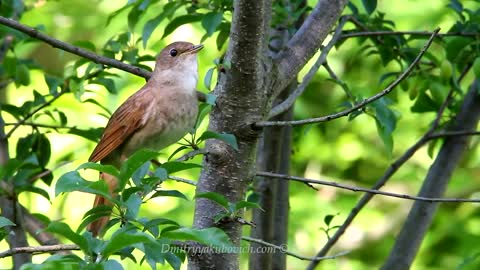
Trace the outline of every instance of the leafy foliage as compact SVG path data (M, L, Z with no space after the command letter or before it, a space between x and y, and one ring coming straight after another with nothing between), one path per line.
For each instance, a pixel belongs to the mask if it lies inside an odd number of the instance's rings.
M166 197L188 203L192 195L164 184L171 174L189 172L202 167L198 162L169 161L155 167L151 161L159 154L146 150L137 152L124 163L120 169L100 164L84 163L75 170L58 176L54 170L65 161L73 161L75 149L61 149L63 157L58 155L57 134L75 135L78 141L98 141L103 128L80 126L78 120L89 121L91 116L79 115L75 107L83 106L97 110L101 118L111 116L110 106L100 101L101 91L117 96L127 83L108 67L76 58L65 64L52 58L46 62L59 62L60 71L49 68L47 64L31 60L26 51L40 43L26 35L0 25L0 42L12 37L10 49L1 55L0 85L8 85L9 99L1 102L0 106L11 148L12 157L0 167L0 181L12 189L0 189L0 196L28 198L33 194L41 195L43 200L52 201L50 189L55 189L55 196L78 191L108 197L114 205L89 210L77 227L40 214L33 215L47 225L46 231L61 237L62 242L78 244L82 252L75 255L52 255L40 264L25 265L22 269L51 269L74 265L82 269L124 269L119 261L128 259L138 264L146 263L154 270L158 264L167 264L178 270L185 259L185 253L174 245L194 241L216 248L232 247L232 243L224 232L215 228L200 230L182 226L177 217L145 217L145 205L148 201ZM320 166L323 173L342 179L354 179L365 183L378 173L378 167L386 163L385 152L391 157L398 155L398 150L405 147L405 137L417 136L428 125L431 113L438 110L451 90L454 94L439 128L448 127L463 98L467 86L458 79L465 76L469 81L480 76L479 38L461 34L439 38L401 87L404 92L397 91L349 115L349 122L295 129L296 137L292 163L294 173L310 173ZM225 49L230 34L233 0L192 1L132 0L105 17L106 31L79 32L74 45L152 71L148 63L156 59L150 52L158 47L156 39L170 37L184 25L192 25L200 29L201 43L213 38L218 52ZM340 40L336 45L337 53L328 59L339 78L325 78L321 72L311 87L323 91L307 91L298 104L295 117L308 117L308 112L336 111L338 104L349 109L396 78L416 56L426 36L396 34L392 35L372 35ZM442 245L460 250L472 250L471 235L476 235L473 214L468 214L464 207L459 221L473 221L467 226L447 220L435 228L430 245L443 257L448 258L448 267L457 262L458 269L474 269L478 264L478 253L460 254L455 257L442 251ZM373 31L396 31L398 23L393 19L391 10L382 11L376 0L350 1L346 14L352 17L342 34ZM206 140L219 140L238 151L239 146L235 135L200 129L216 102L215 94L207 94L207 102L200 104L198 119L190 139L171 154L169 160L181 152L198 149ZM272 26L288 30L290 36L298 30L297 20L313 9L303 1L274 1ZM447 7L456 20L445 33L480 33L479 9L469 3L451 0ZM195 198L212 200L221 210L214 222L239 219L244 209L259 208L258 204L249 200L233 202L216 193L200 193ZM230 72L232 65L221 54L214 59L200 80L207 90L213 90L219 77ZM18 19L25 12L36 9L31 1L1 0L0 15ZM120 178L120 194L113 198L104 182L85 178L85 170L108 173ZM107 226L105 239L97 239L84 230L88 224L103 216L112 215L112 219ZM302 204L305 215L293 218L291 227L306 229L315 203ZM336 215L324 215L322 229L328 237L343 213ZM0 241L4 240L14 223L0 216ZM291 197L315 200L319 197L292 186ZM347 195L336 195L335 202L348 206L354 200ZM402 176L406 179L416 179L419 169L407 168ZM426 151L432 158L442 141L433 140ZM379 154L374 146L377 142L368 132L369 128L384 147ZM47 24L36 26L39 31L63 30ZM431 267L445 267L445 261L431 259ZM448 234L447 240L435 239L439 230ZM374 211L392 212L389 205L383 205ZM341 144L343 136L356 137L348 144ZM68 19L79 15L63 14L54 20ZM92 34L104 35L101 40L88 40ZM462 170L462 180L474 177ZM378 250L385 250L385 244L375 242ZM368 258L378 260L369 248ZM275 35L270 37L271 41L283 38ZM458 191L465 191L463 181ZM341 207L330 202L327 207ZM475 161L467 156L465 163ZM414 166L423 167L424 160ZM358 127L354 133L350 127ZM299 148L308 142L310 146ZM341 94L332 94L337 89Z

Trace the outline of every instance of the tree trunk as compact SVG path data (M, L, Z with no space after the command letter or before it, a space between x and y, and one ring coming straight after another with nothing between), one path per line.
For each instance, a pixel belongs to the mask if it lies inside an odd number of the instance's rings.
M214 192L224 195L231 203L245 199L245 193L255 174L255 156L257 152L257 145L261 130L255 127L255 123L263 120L267 117L274 98L287 87L306 63L316 52L343 10L348 0L320 0L297 33L292 38L281 52L271 57L267 56L272 6L272 0L239 0L234 2L230 40L224 61L229 62L231 67L220 73L214 93L217 97L216 104L210 115L209 130L236 135L238 150L218 140L209 140L206 144L207 155L203 159L203 169L197 187L196 193ZM214 224L214 217L222 211L221 207L207 199L201 198L196 200L194 219L194 228L204 228L216 226L224 230L237 247L241 238L241 224L235 221L226 221L219 224ZM201 254L189 254L189 269L239 269L238 253L203 253Z
M255 191L259 196L261 209L253 209L253 221L257 226L251 230L251 237L281 246L287 244L289 201L289 185L288 181L273 181L264 177L258 177L254 186ZM289 170L291 151L291 126L283 127L270 127L265 129L259 146L257 166L259 170L284 174L289 174ZM280 252L270 253L265 252L261 253L255 252L250 254L249 261L249 269L277 269L279 270L286 269L286 258L285 253ZM293 115L293 107L289 111L276 117L275 120L291 120ZM291 92L290 90L295 89L296 82L278 97L282 100L288 96ZM256 243L251 243L251 250L255 250L263 246Z
M427 230L431 223L438 205L438 203L416 201L413 206L388 258L381 269L396 270L400 270L409 269L416 255ZM469 139L466 135L459 137L450 137L446 139L437 157L429 170L418 196L427 197L442 197L454 170L467 148ZM480 100L478 79L472 85L464 100L462 107L455 120L452 131L474 130L478 123L480 116Z

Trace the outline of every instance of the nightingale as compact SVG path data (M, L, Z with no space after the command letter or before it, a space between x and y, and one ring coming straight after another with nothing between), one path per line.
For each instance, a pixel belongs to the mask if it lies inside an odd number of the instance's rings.
M198 79L197 53L202 49L204 45L197 45L187 42L174 42L163 49L157 57L152 75L143 87L127 99L112 115L108 122L100 140L89 158L89 162L99 162L120 168L123 161L136 151L142 148L158 151L176 142L194 127L198 110L196 91L196 86ZM87 228L95 237L99 235L109 220L109 216L104 216L91 223ZM118 184L117 179L113 176L102 172L99 177L107 183L110 192L114 197ZM97 195L94 201L94 207L112 204L103 197Z

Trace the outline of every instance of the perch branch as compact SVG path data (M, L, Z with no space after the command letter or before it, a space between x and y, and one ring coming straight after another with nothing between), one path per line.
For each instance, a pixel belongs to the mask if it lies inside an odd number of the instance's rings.
M319 180L300 177L281 174L272 173L268 172L257 172L256 175L261 176L280 179L291 180L299 182L306 183L316 184L335 187L337 188L344 189L356 192L364 192L372 194L398 198L409 200L418 201L433 202L456 203L480 203L480 199L451 198L429 198L396 193L384 191L381 191L377 189L372 189L349 185L339 183L330 181Z
M259 244L264 246L271 247L290 256L300 259L300 260L317 261L332 259L335 259L341 256L343 256L349 253L350 252L343 252L330 256L316 257L312 257L300 255L289 251L286 248L286 246L280 246L269 243L262 240L249 237L245 236L242 236L242 240Z
M301 120L291 121L263 121L255 123L255 126L260 127L272 126L299 125L317 123L331 121L331 120L346 116L355 111L364 107L368 104L373 102L388 94L410 74L413 69L418 63L432 43L434 39L439 32L440 28L435 29L430 37L415 59L399 77L389 85L382 91L371 97L366 99L349 109L336 113L321 117Z
M274 107L269 113L268 118L271 118L280 114L286 111L293 105L295 101L305 90L307 86L313 78L316 73L321 66L326 62L326 59L330 51L338 41L340 37L341 32L344 26L347 21L347 17L343 17L338 25L332 38L329 42L321 51L321 53L317 60L308 72L304 77L300 85L292 92L290 96L279 104Z
M76 250L80 250L80 248L76 245L68 244L59 244L57 245L38 246L32 247L19 247L11 249L8 250L0 253L0 258L3 258L11 256L15 254L26 253L34 254L38 254L54 252L59 251Z
M17 22L17 21L0 16L0 24L2 24L9 27L26 34L35 39L40 40L52 46L52 47L60 49L90 60L96 63L101 64L119 69L148 79L150 76L150 72L135 66L129 65L117 60L106 57L101 56L94 53L90 51L77 47L70 44L51 37L38 31L37 29L33 28L27 26Z

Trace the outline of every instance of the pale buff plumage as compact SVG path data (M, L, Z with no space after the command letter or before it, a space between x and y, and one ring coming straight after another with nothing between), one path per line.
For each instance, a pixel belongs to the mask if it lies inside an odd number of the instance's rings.
M177 141L193 128L196 118L198 108L195 88L198 80L197 61L197 52L202 48L201 44L196 46L187 42L175 42L163 49L157 58L156 64L152 76L142 88L126 100L112 115L98 144L91 155L88 161L113 165L117 167L134 152L142 148L159 150ZM110 217L103 217L89 224L88 229L95 237L99 234L108 221ZM117 178L102 172L101 176L107 183L112 193L117 187ZM94 207L101 205L109 205L105 198L97 196L94 202ZM175 53L171 50L176 50L177 54L172 57Z

